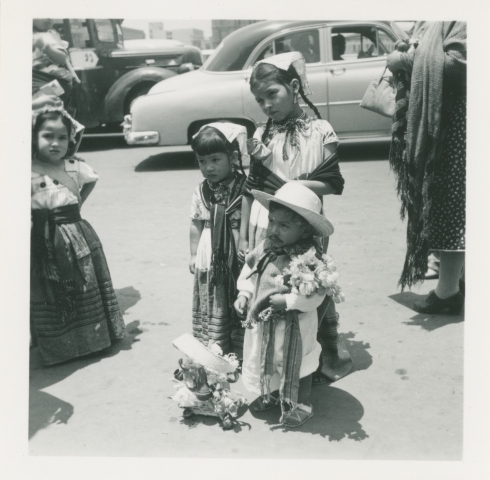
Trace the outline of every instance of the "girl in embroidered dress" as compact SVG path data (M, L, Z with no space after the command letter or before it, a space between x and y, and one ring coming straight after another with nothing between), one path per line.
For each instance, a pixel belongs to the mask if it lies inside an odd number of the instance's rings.
M259 127L247 144L252 159L242 209L242 222L239 247L239 257L244 258L247 251L253 249L264 239L268 224L268 210L250 196L251 189L256 189L273 195L285 182L296 181L309 188L319 196L342 193L344 180L340 172L336 151L339 141L330 123L321 119L318 110L306 97L311 93L307 80L305 60L300 52L290 52L269 57L261 61L255 66L250 79L251 91L262 110L269 118L265 127ZM314 383L318 384L336 380L347 374L352 367L352 361L338 334L338 315L335 310L335 304L328 296L319 309L320 314L319 340L322 346L321 366L314 376ZM298 102L299 96L315 113L318 118L311 118L302 110ZM325 253L329 242L327 237L322 240Z
M124 336L125 329L100 241L88 222L80 217L81 206L95 186L98 176L87 164L73 156L79 144L83 127L70 117L65 110L53 107L46 107L33 113L31 195L32 228L31 233L31 330L44 364L50 365L102 350Z
M245 127L231 123L219 122L203 126L193 139L191 146L196 155L202 173L205 178L196 188L192 198L190 236L190 271L194 276L193 311L193 335L207 346L211 341L219 344L224 354L232 352L242 359L244 332L233 308L233 302L236 297L236 282L239 272L239 265L236 247L239 237L242 194L246 177L243 171L241 156L246 150L247 131Z

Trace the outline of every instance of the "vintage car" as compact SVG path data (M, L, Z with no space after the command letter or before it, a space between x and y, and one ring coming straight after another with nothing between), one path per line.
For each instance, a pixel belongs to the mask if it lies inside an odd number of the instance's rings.
M381 76L386 65L386 55L391 52L397 39L407 36L394 22L368 21L318 21L264 21L245 26L226 37L213 54L200 69L175 78L169 78L157 84L145 95L140 97L132 104L130 116L125 117L125 138L129 145L188 145L192 137L202 125L212 121L229 120L246 126L250 134L267 120L250 92L249 81L253 65L258 61L270 55L296 50L302 52L307 64L307 75L313 94L310 99L318 108L323 118L329 120L341 139L345 141L387 141L390 137L390 119L360 108L359 104L370 82Z
M129 113L131 104L138 96L146 94L154 85L163 80L202 66L202 57L198 48L184 45L174 41L130 41L126 49L121 27L123 20L111 19L72 19L53 19L53 27L64 41L68 41L70 58L81 84L74 86L68 107L78 121L85 125L87 133L100 131L101 125L120 133L124 115Z

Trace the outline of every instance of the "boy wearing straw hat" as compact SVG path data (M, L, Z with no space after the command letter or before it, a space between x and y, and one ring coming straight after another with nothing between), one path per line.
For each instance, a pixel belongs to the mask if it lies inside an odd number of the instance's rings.
M322 204L317 195L306 187L296 182L289 182L280 188L274 196L257 190L252 191L254 198L269 210L269 221L266 239L247 255L245 264L237 283L239 295L234 305L237 313L243 317L248 309L246 324L250 326L245 335L242 377L246 389L261 396L257 399L255 410L262 411L280 404L282 411L280 422L286 427L296 427L306 422L313 414L310 398L313 372L318 368L321 347L317 340L318 322L317 309L325 299L326 291L320 288L309 295L297 294L279 281L285 269L289 268L292 260L314 248L317 258L322 259L322 250L313 235L324 237L334 233L333 225L321 214ZM268 321L264 321L263 312L269 308L274 312Z

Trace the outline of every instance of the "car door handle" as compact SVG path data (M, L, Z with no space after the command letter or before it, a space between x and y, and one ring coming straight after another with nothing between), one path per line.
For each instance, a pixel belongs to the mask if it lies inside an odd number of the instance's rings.
M345 73L346 69L344 68L336 68L334 69L330 69L330 73L332 73L334 75L341 75Z

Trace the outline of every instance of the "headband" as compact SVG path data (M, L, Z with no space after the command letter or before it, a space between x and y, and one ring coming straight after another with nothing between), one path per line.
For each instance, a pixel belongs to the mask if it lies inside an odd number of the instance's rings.
M193 137L194 138L200 134L205 127L210 127L214 128L218 130L223 134L230 144L236 139L242 156L248 155L247 150L246 144L247 140L247 130L244 126L228 122L215 122L209 124L203 125L199 130Z
M282 70L287 71L292 64L299 77L301 85L305 95L311 95L312 93L307 80L306 71L306 63L303 56L300 52L294 51L268 57L256 63L254 67L262 63L267 63L273 65L277 68Z

